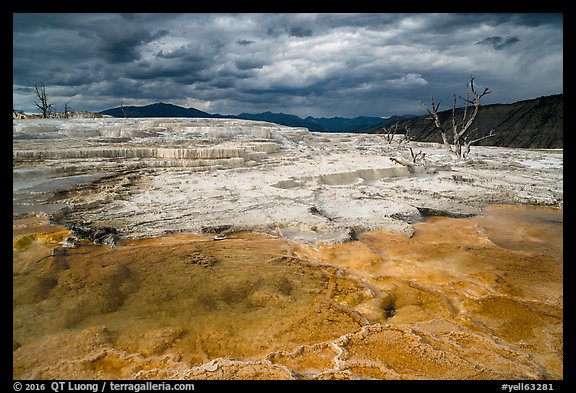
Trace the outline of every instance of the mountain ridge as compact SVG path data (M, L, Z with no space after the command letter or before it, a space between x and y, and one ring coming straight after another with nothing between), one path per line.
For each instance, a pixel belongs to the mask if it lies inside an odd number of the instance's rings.
M472 128L476 129L471 136L471 140L488 135L494 129L494 136L479 141L476 145L522 148L542 148L546 149L563 148L563 94L558 94L519 101L509 104L490 104L481 106ZM441 136L428 114L399 122L399 131L407 127L411 129L410 135L411 139L417 141L442 143ZM438 113L441 123L447 131L448 139L452 140L451 122L452 116L452 108ZM464 108L456 108L456 119L461 120ZM379 133L379 128L373 128L366 133Z
M98 113L105 115L109 115L115 117L133 117L137 118L150 117L206 117L211 118L216 116L209 113L193 108L186 108L168 103L161 102L142 106L125 106L112 108L104 110Z
M213 114L193 108L185 108L172 104L157 103L144 106L127 106L108 109L99 113L116 117L182 117L227 118L270 122L287 126L307 128L311 131L332 132L379 133L386 127L398 123L398 133L404 133L405 127L409 127L411 140L417 141L442 143L441 137L428 115L395 115L387 119L378 117L360 116L353 118L338 117L326 118L317 118L310 116L303 118L291 114L267 112L257 113L242 113L238 115L229 115ZM481 140L477 145L528 148L563 148L563 93L518 101L510 104L489 104L481 106L474 124L475 132L473 138L478 138L489 134L490 130L495 130L495 136ZM452 108L439 112L439 117L450 137ZM464 108L456 108L456 118L461 119Z
M143 106L129 106L117 107L104 110L98 113L105 115L109 115L115 117L133 117L137 118L148 117L172 117L229 118L260 121L265 121L288 126L297 127L303 127L307 128L311 131L330 132L358 132L380 126L384 126L396 121L400 118L408 118L415 117L415 115L396 115L387 119L378 117L360 116L352 118L339 117L325 118L317 118L309 116L303 119L295 115L282 113L274 113L270 111L259 113L242 113L238 115L229 115L213 114L193 108L186 108L175 105L160 102Z

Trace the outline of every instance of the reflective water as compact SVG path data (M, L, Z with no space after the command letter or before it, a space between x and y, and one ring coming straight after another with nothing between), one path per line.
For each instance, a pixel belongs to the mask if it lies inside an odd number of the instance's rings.
M18 215L28 213L52 213L67 207L66 203L59 202L51 202L55 193L61 190L70 190L77 186L89 183L105 176L105 173L85 174L74 175L59 177L52 177L54 171L15 169L13 172L13 215Z
M13 192L20 192L24 190L27 192L38 193L48 192L66 189L79 184L91 182L105 175L102 174L83 174L79 175L75 175L62 177L48 178L25 178L21 180L13 181Z

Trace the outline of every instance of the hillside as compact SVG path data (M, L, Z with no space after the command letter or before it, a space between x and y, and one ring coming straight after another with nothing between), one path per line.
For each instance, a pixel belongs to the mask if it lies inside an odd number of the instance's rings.
M477 145L523 148L563 148L563 94L521 101L511 104L496 104L481 106L473 128L478 127L474 135L475 138L489 134L490 130L494 129L496 135L481 141ZM399 129L403 130L405 126L410 127L412 140L427 142L442 142L440 134L435 128L432 120L425 116L421 116L416 118L403 121L399 123ZM451 125L451 109L442 111L439 115L444 127L449 131L447 136L451 137L450 129ZM457 108L456 118L461 120L463 108ZM371 129L372 134L379 129Z
M176 105L163 103L156 103L144 106L127 106L108 109L100 112L103 115L107 115L120 118L124 117L135 118L158 117L173 117L206 118L219 117L193 108L184 108Z
M477 145L526 148L563 148L563 94L520 101L510 104L494 104L482 106L473 126L478 128L474 135L475 138L489 134L490 130L494 129L497 135L481 141ZM428 116L397 115L387 119L376 117L364 117L346 118L342 117L322 118L307 117L303 119L295 115L267 112L257 114L243 113L236 115L224 115L207 113L193 108L185 108L171 104L158 103L139 107L134 106L113 108L99 113L116 117L125 117L124 112L130 118L161 117L211 118L222 118L264 121L292 127L304 127L312 131L327 132L378 133L385 127L399 121L401 131L406 126L410 128L412 140L426 142L441 142L441 136ZM440 118L446 128L450 129L451 109L440 112ZM463 108L457 108L457 118L461 118Z

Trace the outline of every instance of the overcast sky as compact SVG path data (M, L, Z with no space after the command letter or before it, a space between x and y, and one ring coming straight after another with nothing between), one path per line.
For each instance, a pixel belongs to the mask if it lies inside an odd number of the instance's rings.
M163 102L220 114L258 113L268 111L320 117L389 116L396 114L424 114L419 100L442 99L441 110L450 108L453 94L462 95L472 73L479 88L489 87L493 92L483 98L483 103L507 103L563 92L563 14L512 14L392 14L380 13L358 14L146 14L42 13L44 14L13 14L13 104L15 109L36 113L34 84L44 83L49 100L61 111L68 100L71 110L99 111L124 104L139 105Z

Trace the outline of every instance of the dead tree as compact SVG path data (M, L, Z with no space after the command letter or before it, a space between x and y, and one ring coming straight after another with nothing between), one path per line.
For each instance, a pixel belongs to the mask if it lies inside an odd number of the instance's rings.
M438 110L440 103L436 104L433 96L431 99L432 108L429 108L422 100L421 103L430 115L436 128L440 131L444 146L452 157L459 159L465 159L470 150L470 146L474 143L494 135L494 130L491 130L489 134L480 138L469 140L471 134L478 129L472 130L469 129L474 122L479 111L481 98L491 92L487 87L480 94L476 89L474 85L474 78L472 75L466 86L466 98L460 97L465 104L461 121L458 121L456 115L456 95L454 94L452 113L451 117L452 139L452 145L450 142L447 133L440 120Z
M411 128L407 126L404 126L405 131L404 138L400 140L399 139L399 144L401 144L403 142L409 143L411 139L410 132L411 134Z
M43 118L47 118L51 116L52 111L53 107L53 104L49 103L48 100L45 87L43 83L41 83L41 86L35 85L35 90L36 96L40 102L34 101L35 105L41 110Z
M128 105L125 103L123 99L121 99L120 102L120 107L124 118L128 118L131 113L131 112Z
M409 147L409 150L412 158L412 162L415 164L416 164L419 157L420 157L420 162L421 160L422 164L425 164L426 161L425 160L426 153L424 153L421 151L420 151L416 154L415 155L411 147Z
M482 137L476 138L478 139L468 140L468 138L479 128L475 128L468 136L463 138L463 145L462 152L463 158L466 158L470 151L470 147L471 145L480 141L484 139L486 139L495 135L494 129L490 130L489 134Z
M385 140L390 144L391 144L399 126L399 122L397 122L389 128L387 127L383 127L381 131L377 132L383 135Z
M409 161L401 157L392 157L389 159L393 162L407 167L410 173L416 173L416 166L422 167L426 167L426 154L421 151L415 154L411 147L408 147L411 156L411 160Z
M69 105L70 101L67 101L64 106L64 118L68 119L70 115L70 110Z
M399 123L397 122L390 127L391 128L385 127L384 127L377 133L383 135L385 140L386 140L390 145L394 139L394 136L398 133ZM404 126L405 131L404 138L398 138L398 144L401 144L403 142L409 142L409 134L411 130L408 126Z

